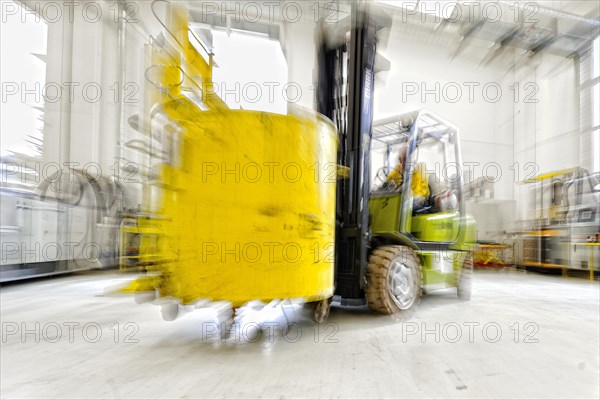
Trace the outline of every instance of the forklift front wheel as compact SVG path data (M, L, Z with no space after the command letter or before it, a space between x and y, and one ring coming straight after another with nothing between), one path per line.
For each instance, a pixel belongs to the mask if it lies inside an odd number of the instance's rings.
M389 315L407 311L414 307L419 301L422 293L422 276L419 260L414 251L406 246L390 246L378 247L370 256L367 268L368 277L365 292L370 309L381 314Z

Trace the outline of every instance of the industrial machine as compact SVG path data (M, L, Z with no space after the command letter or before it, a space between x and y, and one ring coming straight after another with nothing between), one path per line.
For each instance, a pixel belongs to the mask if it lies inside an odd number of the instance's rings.
M0 282L4 282L92 269L116 267L118 260L118 223L123 195L123 186L111 177L92 176L85 171L66 168L40 178L39 162L28 162L35 168L25 168L26 162L17 162L18 157L2 159L0 190L2 209L0 216L0 240L2 256L0 263Z
M147 184L146 196L134 230L141 236L138 261L149 272L124 290L135 292L138 300L161 304L164 319L175 319L181 307L201 307L209 303L227 301L235 308L251 300L299 299L313 305L313 318L319 323L327 318L332 300L345 305L365 305L385 315L411 310L425 290L457 286L460 297L469 298L472 266L471 247L477 237L474 221L465 215L461 175L457 168L461 161L458 129L432 112L421 110L382 121L372 126L372 111L376 34L390 23L388 16L371 14L368 2L353 2L351 17L347 24L350 35L324 32L319 54L318 114L292 109L285 115L230 109L204 85L210 82L214 54L188 28L186 9L169 5L163 24L166 34L148 45L152 85L146 95L151 106L149 135L158 139L168 156L156 163L157 178ZM448 206L441 208L434 190L418 207L413 204L413 165L444 165L444 177L427 173L429 184L443 186ZM371 162L379 155L390 155L405 150L402 180L397 186L371 185ZM392 170L387 162L378 176L383 177Z
M529 193L532 216L528 222L531 229L523 233L523 255L520 265L526 268L559 269L565 270L569 269L589 271L592 279L595 271L600 270L600 256L598 243L600 239L600 182L598 174L590 174L585 168L575 167L568 169L542 174L523 182Z

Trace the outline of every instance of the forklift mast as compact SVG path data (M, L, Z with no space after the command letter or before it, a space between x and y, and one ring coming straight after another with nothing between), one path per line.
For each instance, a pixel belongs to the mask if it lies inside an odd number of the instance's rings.
M370 147L373 116L373 99L375 68L376 42L377 31L391 24L391 19L374 16L370 11L371 6L368 1L361 0L352 2L350 20L347 24L350 35L349 43L345 40L328 40L327 32L323 32L318 57L319 82L317 97L317 110L331 119L338 129L339 139L338 164L347 167L349 171L347 178L338 180L336 196L336 223L335 268L336 295L341 296L345 304L352 303L351 299L363 300L364 296L365 273L370 241L369 223L370 161Z

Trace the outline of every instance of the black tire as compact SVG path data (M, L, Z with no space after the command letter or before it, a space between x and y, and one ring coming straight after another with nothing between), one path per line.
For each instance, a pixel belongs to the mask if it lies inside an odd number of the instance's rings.
M367 267L367 284L365 291L368 305L371 310L381 314L388 315L406 312L414 308L420 300L422 291L422 276L420 262L414 251L407 246L380 246L371 253ZM400 285L392 285L393 281L399 281ZM406 294L401 293L403 288Z
M472 255L468 254L465 259L460 273L458 282L457 287L457 292L458 298L462 300L467 301L471 299L472 288L473 282L473 262Z

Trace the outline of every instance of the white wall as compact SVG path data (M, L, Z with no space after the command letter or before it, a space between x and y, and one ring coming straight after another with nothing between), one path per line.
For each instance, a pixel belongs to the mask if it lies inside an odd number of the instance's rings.
M558 57L547 54L542 54L535 57L526 65L513 73L509 80L534 83L539 90L533 103L520 102L513 104L514 122L514 159L520 173L520 181L540 174L578 166L589 168L586 155L590 145L584 146L580 130L579 86L578 65L575 59ZM521 228L526 228L526 221L532 219L533 215L530 185L515 184L515 197L517 201L516 220Z
M480 52L466 52L451 60L453 48L445 42L433 43L413 37L408 40L397 24L393 24L388 45L381 53L391 61L391 70L378 78L375 87L375 120L421 108L429 109L455 124L460 130L462 148L463 162L471 166L475 179L485 172L493 177L500 173L494 163L498 163L504 172L512 163L512 134L506 135L506 125L499 110L510 108L511 95L503 90L496 100L496 87L500 70L494 66L477 67L482 56ZM502 199L512 199L512 183L503 177L498 177L499 181L496 185L496 197ZM410 94L417 89L417 94Z
M545 54L515 74L515 79L524 82L532 82L536 84L539 90L536 96L537 103L529 103L519 102L514 105L515 123L514 135L515 139L515 161L526 162L534 162L537 166L540 173L571 167L579 165L580 160L579 125L579 89L576 65L574 60Z
M74 167L82 168L90 162L98 166L103 175L109 175L115 158L119 129L119 120L118 116L119 102L115 100L111 87L119 82L118 47L118 27L111 12L109 3L95 2L94 6L101 7L101 18L96 21L95 8L89 8L86 15L83 10L88 1L62 7L63 17L56 21L48 22L48 48L46 81L60 85L63 89L59 101L45 104L44 155L44 162L80 163ZM96 175L96 170L90 167L89 171L92 175ZM69 85L73 85L73 92L69 93Z

